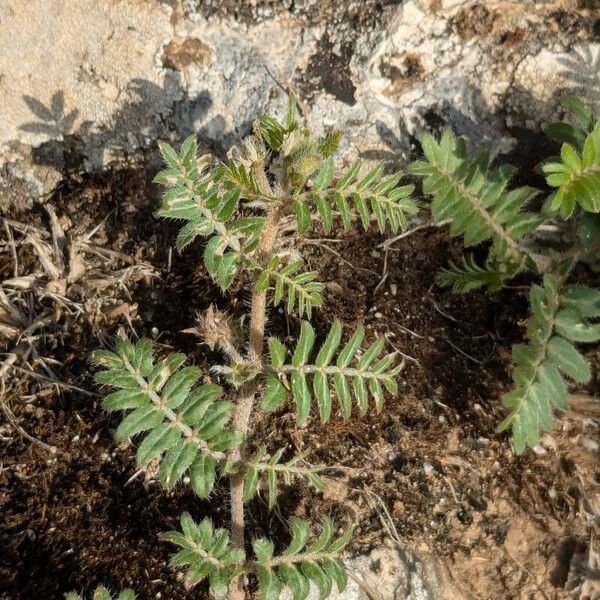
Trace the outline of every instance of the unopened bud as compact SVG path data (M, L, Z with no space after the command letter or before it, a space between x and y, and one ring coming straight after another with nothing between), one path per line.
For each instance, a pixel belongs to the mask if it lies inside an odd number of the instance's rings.
M199 317L199 332L205 343L213 350L217 347L225 348L232 345L235 337L231 321L227 314L216 309L211 304L208 309Z

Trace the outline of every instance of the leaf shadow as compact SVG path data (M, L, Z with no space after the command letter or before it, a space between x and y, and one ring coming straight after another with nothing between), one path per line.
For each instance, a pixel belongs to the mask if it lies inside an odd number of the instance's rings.
M61 89L53 94L48 108L40 100L28 95L24 95L23 100L33 115L40 120L22 124L19 129L26 132L37 134L44 134L54 138L62 136L71 133L76 120L79 115L79 110L75 109L65 114L64 92Z
M212 95L207 89L191 95L183 86L177 73L166 74L161 86L144 78L133 78L121 92L129 99L122 103L106 122L100 123L79 119L82 112L78 107L66 112L65 105L65 94L62 89L54 92L48 104L28 95L23 95L23 101L36 119L20 126L21 131L48 136L49 140L32 148L32 157L35 164L54 167L66 176L82 170L86 164L111 166L119 162L134 163L146 159L149 151L151 158L156 156L156 139L167 138L176 144L191 134L198 134L202 146L221 157L225 154L231 142L225 119L220 115L210 115L213 107Z
M569 83L562 91L566 93L578 96L589 104L596 113L600 113L600 47L595 51L586 46L581 46L573 49L570 55L558 59L558 63L564 68L557 73Z

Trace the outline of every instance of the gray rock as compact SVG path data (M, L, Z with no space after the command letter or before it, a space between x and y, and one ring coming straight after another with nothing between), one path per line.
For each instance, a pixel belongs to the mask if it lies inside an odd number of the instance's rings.
M346 561L347 568L352 575L344 592L338 593L334 584L334 592L330 595L331 600L371 600L368 591L379 594L380 600L447 600L452 597L456 600L460 598L438 572L432 562L413 553L390 543L374 550L369 555L361 555ZM318 600L319 596L317 588L311 585L309 600ZM291 594L287 588L281 593L281 600L291 600ZM356 580L363 582L362 587Z
M600 87L600 45L594 42L594 21L582 11L556 11L555 3L509 2L480 3L474 0L410 0L388 7L370 26L358 27L354 21L367 10L350 3L341 12L330 2L297 5L266 2L248 2L246 21L235 21L225 3L212 9L205 2L189 1L178 11L175 3L132 0L104 3L89 0L67 3L56 0L4 0L0 15L0 167L15 160L9 150L15 143L35 149L18 170L23 181L30 165L49 167L64 174L70 169L92 171L123 162L148 158L158 137L178 141L196 132L209 148L221 153L248 131L257 115L266 111L283 112L286 90L293 89L308 99L309 117L316 129L336 127L347 132L342 151L347 158L385 159L399 164L414 151L410 136L450 124L477 149L484 147L509 152L559 114L557 96L570 89L598 103ZM41 185L24 183L33 195L49 193L54 180L37 179Z

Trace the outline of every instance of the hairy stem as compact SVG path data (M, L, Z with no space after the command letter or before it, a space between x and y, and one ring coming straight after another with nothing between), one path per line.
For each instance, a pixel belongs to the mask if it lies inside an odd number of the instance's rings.
M381 373L366 369L360 369L349 367L339 367L334 365L330 365L323 367L318 367L314 365L305 364L300 366L284 365L277 369L272 369L279 374L297 373L308 374L320 373L332 376L341 374L347 377L359 377L365 379L377 379L382 380L389 379L391 373L387 372Z
M251 303L248 360L258 366L262 365L266 316L266 291L259 291L254 280ZM243 496L244 478L243 471L233 474L230 479L231 531L232 546L244 550L244 515ZM245 437L248 429L255 397L260 385L260 381L256 378L242 386L233 421L233 429L242 433ZM279 222L283 212L280 204L274 204L267 215L256 254L259 261L263 262L270 257L277 236ZM243 600L245 596L243 588L243 581L237 576L230 585L229 594L230 600ZM255 173L262 195L272 197L272 191L262 168L259 173ZM232 449L229 459L234 464L245 460L243 442Z
M467 186L457 177L451 171L447 171L438 165L439 170L451 183L468 202L471 206L494 233L498 237L504 241L511 252L518 255L526 250L515 240L507 229L498 221L494 217L483 204L478 196L469 190Z
M559 296L558 292L553 296L552 309L552 314L546 321L544 325L544 331L537 348L537 353L533 362L530 375L520 388L522 392L519 398L519 403L503 421L499 427L505 428L514 421L515 416L521 411L523 404L529 396L533 385L538 381L540 369L542 365L547 359L549 346L550 341L554 332L554 325L557 312L559 308Z

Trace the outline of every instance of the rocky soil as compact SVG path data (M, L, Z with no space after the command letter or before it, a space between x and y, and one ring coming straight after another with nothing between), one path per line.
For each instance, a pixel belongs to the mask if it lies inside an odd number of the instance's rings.
M156 337L160 343L189 351L201 366L211 358L181 331L193 325L196 312L214 302L236 314L243 306L243 289L222 298L201 267L197 245L180 257L171 249L174 228L153 218L159 191L149 182L158 165L156 140L178 141L195 132L202 146L220 157L251 128L257 114L283 112L288 93L294 93L314 130L342 129L342 159L382 160L395 170L417 155L419 133L452 126L474 150L485 149L518 165L520 180L541 184L534 166L552 150L542 133L545 124L563 115L558 100L565 92L580 94L600 112L600 2L596 0L529 1L419 0L2 0L0 10L0 279L24 290L16 313L0 310L1 391L13 410L0 425L0 599L58 599L71 588L88 589L103 581L115 588L133 584L143 598L179 598L182 590L155 535L171 526L175 506L224 520L224 495L201 505L182 489L168 495L136 473L131 447L114 445L111 422L99 408L86 359L90 350L122 329ZM324 325L336 316L349 325L363 320L371 333L385 334L409 357L401 394L374 423L356 419L325 430L296 431L289 414L275 427L271 417L256 416L256 437L310 452L314 460L347 467L349 475L335 478L322 498L305 491L287 496L281 512L316 519L325 512L360 525L348 563L365 585L352 584L344 599L373 597L375 589L385 600L598 598L600 488L598 391L599 353L589 350L596 377L588 389L573 389L573 407L536 451L515 459L506 438L494 434L501 411L496 400L509 383L509 346L521 336L526 302L518 289L459 298L434 286L433 273L457 250L442 231L424 229L383 254L380 235L343 234L325 245L316 229L302 254L327 284L327 303L318 318ZM259 506L249 516L257 534L278 532L281 521ZM22 331L35 337L40 355L22 355ZM298 329L275 314L274 332L286 336Z

